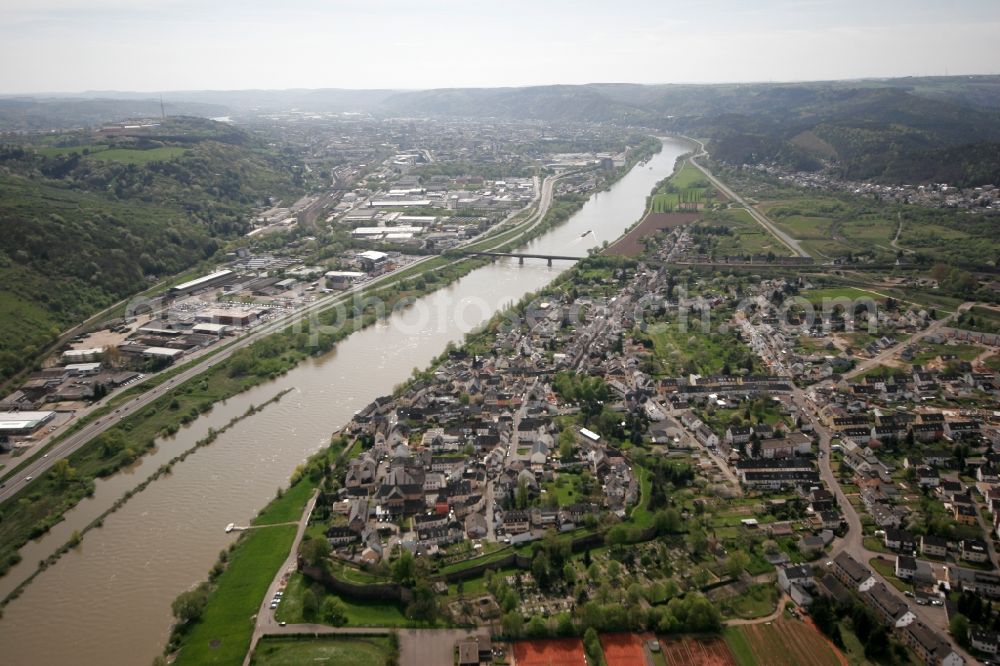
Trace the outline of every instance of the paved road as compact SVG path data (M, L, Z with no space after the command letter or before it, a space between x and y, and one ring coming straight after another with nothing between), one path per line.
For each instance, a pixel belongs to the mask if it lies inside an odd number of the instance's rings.
M667 402L669 409L665 408L663 403L655 403L660 410L666 415L670 423L680 431L689 447L699 449L714 462L717 468L731 484L738 496L743 496L744 492L737 476L729 465L721 456L704 446L694 435L676 416L677 412L674 408L672 403Z
M970 301L959 306L954 313L931 323L927 328L913 335L908 339L889 347L870 359L863 360L853 369L842 376L845 380L856 376L893 358L907 346L915 344L925 337L936 333L943 327L950 323L957 315L975 304Z
M880 555L890 560L893 556L871 551L863 545L863 533L860 516L843 491L834 474L830 462L830 441L833 434L820 421L809 408L804 394L800 388L793 391L793 399L799 407L804 419L809 419L820 438L820 450L824 453L819 462L821 477L827 486L835 495L839 506L848 525L848 530L844 538L835 540L831 548L829 557L832 558L842 551L847 553L864 566L869 567L869 560ZM889 592L908 605L921 622L937 630L945 637L949 636L949 625L943 607L916 605L876 571L871 570L877 580L884 583ZM954 645L955 649L971 664L979 663L959 646Z
M276 573L263 599L255 620L255 627L250 646L243 662L245 666L249 664L255 648L261 636L267 633L269 629L283 629L274 617L275 611L270 608L271 601L279 590L283 590L287 582L287 577L297 569L297 552L318 497L318 490L314 490L312 495L306 505L298 524L298 528L287 558ZM318 627L323 625L304 625ZM274 526L262 526L261 529ZM302 627L303 625L292 625Z
M496 543L495 521L496 517L495 512L496 505L495 498L494 478L488 478L485 496L486 518L487 529L486 540L492 543Z
M105 416L67 437L46 451L44 458L39 451L27 466L7 474L0 489L0 503L14 496L49 469L57 460L67 457L125 417L138 411L160 397L259 339L284 329L293 322L352 299L356 293L376 285L390 284L398 279L394 273L390 273L318 300L256 328L224 347L208 348L205 359L178 374L172 379L124 404L112 414ZM520 232L503 243L521 239L541 222L552 203L555 183L566 174L547 177L542 183L537 195L538 209L519 228ZM437 258L434 254L407 265L404 270L424 264ZM482 241L488 231L470 240L466 244ZM456 259L455 264L466 259Z
M791 396L803 420L810 423L819 439L819 469L821 478L835 497L848 526L848 530L843 538L835 539L830 549L829 558L835 557L839 552L846 552L864 566L869 567L869 561L876 556L893 557L867 550L863 542L863 531L860 516L845 494L832 470L830 444L834 434L822 422L808 397L807 392L793 384ZM924 624L937 630L944 636L949 636L949 626L943 607L916 605L876 571L872 570L874 577L884 584L890 593L906 604ZM954 648L971 664L979 663L958 646ZM778 374L790 377L789 373L781 364L777 364ZM825 381L815 384L812 388L829 384Z
M696 160L708 156L703 143L694 139L688 139L700 145L700 151L690 158L690 162L704 174L714 186L722 192L732 201L747 210L756 221L799 257L810 257L808 253L803 250L799 242L778 228L773 222L720 180L710 171Z

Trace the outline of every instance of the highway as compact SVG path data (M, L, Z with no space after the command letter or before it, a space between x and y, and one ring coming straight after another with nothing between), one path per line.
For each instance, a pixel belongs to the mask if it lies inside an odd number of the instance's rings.
M111 413L89 423L81 429L49 446L43 456L39 450L27 465L8 472L0 485L0 503L15 496L48 470L58 460L69 456L93 439L115 425L122 419L134 414L162 396L228 358L235 352L266 336L280 331L295 321L348 301L359 292L370 289L375 285L384 286L399 280L398 274L436 259L437 255L429 255L410 264L399 271L381 276L338 293L321 298L298 310L288 313L250 331L221 349L208 350L203 360L195 363L166 382L134 398ZM521 239L541 222L552 203L555 182L566 174L547 177L536 190L537 210L516 228L520 231L499 244L504 244ZM492 229L462 244L466 245L489 240ZM452 264L459 263L466 259L457 259ZM112 395L105 400L112 400L116 396Z
M703 143L695 139L685 138L696 143L700 146L699 152L691 156L690 162L704 174L712 184L731 200L748 211L751 216L762 226L799 257L811 257L801 247L800 243L778 228L774 223L721 181L710 171L696 160L708 156Z

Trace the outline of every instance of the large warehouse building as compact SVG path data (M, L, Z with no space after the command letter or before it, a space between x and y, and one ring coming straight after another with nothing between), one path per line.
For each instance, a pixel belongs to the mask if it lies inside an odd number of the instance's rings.
M24 411L22 412L0 412L0 437L30 435L54 418L56 413L52 411Z
M191 294L202 289L205 289L230 283L236 277L232 270L222 270L175 286L170 289L170 294L174 295Z

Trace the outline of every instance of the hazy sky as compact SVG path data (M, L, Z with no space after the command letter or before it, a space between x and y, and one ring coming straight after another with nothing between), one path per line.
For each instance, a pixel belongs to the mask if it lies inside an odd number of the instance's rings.
M1000 0L649 0L492 0L199 0L0 0L0 92L221 89L314 87L395 88L520 85L614 81L649 83L789 80L1000 72Z

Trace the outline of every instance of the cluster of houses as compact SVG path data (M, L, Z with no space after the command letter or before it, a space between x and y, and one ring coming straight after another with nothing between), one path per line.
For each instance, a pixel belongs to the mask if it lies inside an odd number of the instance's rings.
M884 403L903 402L918 402L939 397L954 399L974 399L996 403L1000 398L1000 382L995 371L974 367L970 362L956 359L951 354L941 354L929 364L915 364L909 369L883 375L873 374L866 376L860 382L849 385L848 392L857 400L866 401L870 400ZM979 429L968 424L969 430L963 430L960 424L949 424L945 434L951 437L964 438L978 433ZM904 361L909 352L911 360L913 351L905 347L900 354Z
M886 185L861 181L853 181L837 178L831 174L795 171L789 171L775 164L759 164L752 168L803 188L845 192L872 199L937 208L954 208L985 212L1000 210L1000 191L992 184L964 188L942 183Z
M845 552L841 552L832 561L830 572L836 582L829 580L829 576L819 582L824 591L837 598L845 598L844 591L840 586L854 593L901 642L914 651L927 666L961 666L966 662L947 639L918 619L917 614L901 599L876 578L870 570Z
M641 273L614 299L580 296L571 302L557 296L531 306L519 326L497 333L489 342L489 353L451 352L429 377L415 381L397 398L379 398L355 415L345 432L366 445L348 464L328 536L340 556L360 561L377 561L398 545L420 554L434 554L459 541L484 539L509 543L538 538L551 529L567 531L605 513L623 517L639 497L639 484L630 462L620 449L589 428L559 425L557 418L577 415L581 408L562 399L553 387L554 372L577 369L603 378L611 392L613 410L640 410L641 391L653 392L656 386L639 372L619 345L629 302L633 294L642 294L648 277ZM583 475L593 480L589 494L577 493L572 502L558 501L555 485L559 479L578 484ZM562 458L557 439L565 427L573 434L572 456Z
M799 489L805 496L821 483L813 456L813 437L803 430L788 432L764 422L747 425L729 425L721 436L701 420L693 410L683 410L677 419L704 447L719 453L734 470L739 483L748 490L771 491ZM708 401L722 407L727 406L727 401L739 402L763 396L781 402L781 408L788 414L794 414L795 405L780 396L786 396L792 389L787 381L773 376L725 376L702 379L693 377L686 381L664 380L665 398L678 407L687 405L689 400ZM809 429L808 423L803 423L803 429Z
M983 420L981 413L929 411L876 410L872 416L866 413L847 414L833 405L823 410L828 423L840 441L843 465L853 473L852 482L859 487L861 498L866 508L880 528L898 528L908 520L906 511L896 505L903 490L891 477L898 467L879 452L886 446L903 445L908 453L902 458L902 467L911 470L916 487L927 489L941 499L958 524L977 525L976 506L966 485L959 480L943 478L941 472L946 469L957 469L954 448L955 444L966 444L977 454L962 460L963 466L977 477L981 493L992 492L992 485L1000 481L996 471L1000 455L992 450L997 443L997 425Z

